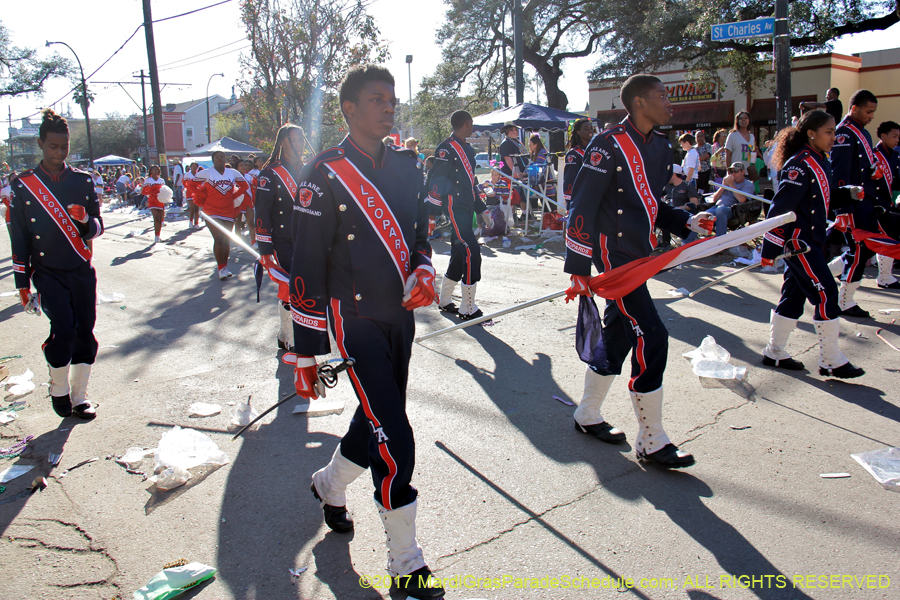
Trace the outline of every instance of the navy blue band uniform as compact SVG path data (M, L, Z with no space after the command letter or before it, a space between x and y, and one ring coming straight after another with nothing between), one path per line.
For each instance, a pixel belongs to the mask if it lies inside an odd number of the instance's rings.
M884 170L884 177L876 181L876 196L873 203L887 210L878 220L881 231L893 238L900 239L900 227L898 221L900 216L894 206L893 193L900 190L900 156L896 149L889 149L880 141L875 148L876 155Z
M91 251L87 244L104 232L99 203L91 176L87 173L66 166L59 175L53 176L40 166L24 173L12 184L10 233L15 284L18 289L29 288L32 281L38 293L42 308L51 321L51 332L44 345L44 354L51 367L60 368L72 363L92 364L96 358L97 344L93 331L96 315L96 274L91 263ZM68 217L66 207L73 204L83 206L88 217L88 222L83 224Z
M481 280L481 251L472 227L474 214L483 212L488 209L481 199L475 172L475 149L463 140L453 135L438 146L435 152L435 164L430 174L429 199L431 204L440 206L451 222L451 257L445 276L450 280L467 285L472 285Z
M583 161L584 153L584 148L579 145L577 145L570 148L565 155L565 161L563 177L563 184L564 198L566 202L567 210L571 210L571 197L575 179Z
M413 152L403 149L387 148L380 162L362 151L348 137L338 146L319 154L300 173L292 223L294 254L291 273L291 299L296 353L308 356L327 354L331 349L325 324L330 325L342 356L352 356L358 363L348 371L360 404L341 443L341 454L358 466L371 469L376 490L375 497L388 511L414 502L417 492L410 483L414 464L414 439L405 411L408 365L414 333L414 315L401 305L406 275L420 266L431 266L431 248L427 241L428 212L424 183Z
M807 299L815 308L815 321L833 320L840 314L837 286L824 257L823 248L827 235L827 216L831 207L832 164L824 155L807 145L803 150L786 161L779 174L780 185L768 214L769 218L792 212L796 214L796 220L769 231L764 236L762 258L773 259L789 250L797 247L798 240L811 247L808 253L786 259L788 268L785 272L780 302L774 312L788 319L796 320L801 317Z
M877 180L872 180L872 175L877 165L877 161L869 132L857 121L848 115L841 122L835 130L835 143L831 153L832 180L836 188L850 185L863 187L864 198L844 208L837 209L838 213L850 213L852 227L872 231L879 231L878 224L874 209L877 192ZM866 264L874 254L865 244L854 241L851 234L847 232L846 238L850 249L844 256L845 269L840 279L845 282L852 283L861 281Z
M273 163L261 171L257 180L257 190L255 202L256 238L261 255L274 254L280 266L290 273L293 250L291 225L293 216L294 196L297 190L296 182L299 174L299 169L287 161Z

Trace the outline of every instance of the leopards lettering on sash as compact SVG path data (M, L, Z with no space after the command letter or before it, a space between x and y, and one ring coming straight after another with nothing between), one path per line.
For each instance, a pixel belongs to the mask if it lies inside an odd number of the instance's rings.
M352 162L344 157L325 165L336 177L361 209L389 253L401 279L401 285L405 285L410 273L410 253L397 220L383 196L373 183L366 178Z
M846 120L842 122L841 126L845 126L853 132L859 140L866 153L869 160L870 164L874 165L878 162L868 141L858 128L853 125L850 121Z
M815 175L821 192L824 203L826 214L830 206L830 187L827 176L822 168L814 158L807 156L804 161Z
M292 177L287 169L280 165L272 168L272 171L276 173L290 193L292 199L296 197L298 187L293 177Z
M459 143L451 138L450 144L457 153L466 171L472 185L474 186L476 182L474 171L468 159L464 150Z
M617 142L625 154L634 187L642 201L648 217L650 234L649 238L651 246L655 248L657 244L654 228L658 210L658 203L651 190L641 154L628 133L624 132L612 136Z
M893 189L893 173L891 170L890 165L886 157L881 152L876 150L875 155L879 165L884 175L885 182L889 191Z
M63 233L75 252L86 261L90 261L92 256L91 252L85 244L75 224L61 203L36 175L31 174L20 178L19 181L26 187Z

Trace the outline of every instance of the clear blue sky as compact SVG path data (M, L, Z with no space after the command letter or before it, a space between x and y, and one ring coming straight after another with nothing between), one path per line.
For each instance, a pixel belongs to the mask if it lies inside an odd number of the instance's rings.
M155 25L156 46L161 81L188 85L168 86L163 91L163 103L174 103L203 97L210 74L222 72L226 76L213 78L209 92L229 97L233 83L241 77L238 49L247 45L243 28L238 16L238 0L196 14ZM142 21L141 0L81 0L75 6L68 0L45 0L39 10L5 10L0 20L11 31L14 44L42 48L45 40L68 42L78 53L87 76L117 49ZM443 20L445 6L442 0L375 0L369 8L389 45L392 57L387 65L396 76L398 96L405 102L408 98L409 81L405 56L412 53L412 88L415 95L422 77L432 72L440 57L440 49L435 43L435 31ZM148 65L144 35L142 30L112 60L89 81L134 81L132 75ZM588 98L588 88L585 74L594 64L592 57L564 62L563 89L569 97L571 110L583 110ZM73 84L58 80L50 83L44 96L12 99L0 104L1 117L5 123L11 106L13 119L29 115L63 96ZM845 54L900 46L897 38L900 28L896 26L887 31L857 35L836 41L834 50ZM101 117L110 112L130 114L139 110L118 85L92 84L91 88L97 96L91 116ZM154 19L159 19L212 4L216 0L153 0ZM126 86L137 104L141 102L139 85ZM526 91L526 101L534 102L537 96L533 88ZM223 48L183 62L175 62L219 47ZM39 17L52 12L61 16L56 21ZM79 113L69 96L63 102ZM56 46L63 56L72 56L64 47ZM186 65L207 58L212 59Z

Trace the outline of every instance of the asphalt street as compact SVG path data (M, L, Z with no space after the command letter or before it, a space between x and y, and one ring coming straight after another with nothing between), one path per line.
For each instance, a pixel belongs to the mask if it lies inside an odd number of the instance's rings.
M809 370L790 373L763 368L758 360L768 337L769 311L780 295L781 274L742 273L692 299L670 297L672 288L694 289L735 267L722 255L659 275L648 284L670 336L664 415L668 435L697 458L697 465L676 473L638 463L632 445L637 427L624 376L615 380L603 414L630 436L623 446L609 446L574 431L571 403L581 398L584 368L573 348L577 305L557 300L414 345L407 404L417 443L414 483L419 490L418 536L429 564L446 585L448 599L757 599L900 598L900 495L884 489L849 455L900 444L899 354L875 335L893 319L878 309L900 309L898 292L876 289L871 266L856 298L874 317L841 323L843 352L868 374L851 382L821 378L815 365L818 349L809 306L788 348ZM30 434L35 436L21 457L0 459L0 467L35 465L31 472L6 484L0 499L0 598L127 599L167 563L182 558L214 566L218 575L182 596L205 600L366 600L386 597L384 535L366 474L348 488L348 505L357 522L354 535L330 533L309 490L310 474L326 464L358 404L345 376L327 398L345 402L342 414L318 417L291 414L297 402L287 401L244 438L231 442L229 404L248 399L260 412L293 391L292 373L275 348L278 319L273 283L266 281L257 304L251 256L235 248L230 281L215 279L209 232L189 232L183 219L163 227L163 243L153 245L151 218L127 212L104 213L107 231L94 245L99 291L122 294L125 299L99 304L96 332L100 348L89 391L100 416L90 424L54 415L46 389L47 371L40 347L50 328L47 319L23 314L14 291L8 236L0 237L0 357L23 355L3 363L15 376L31 368L37 386L14 422L0 427L3 448ZM498 240L484 247L484 280L478 287L478 303L487 314L565 288L563 243L552 240L540 249L516 249L541 242L534 236L503 249ZM151 448L175 425L204 432L229 456L227 466L199 472L185 485L165 493L111 460L132 447ZM715 384L697 377L683 355L710 335L733 355L732 364L749 367L745 381ZM432 332L456 322L433 307L417 311L417 333ZM196 402L220 404L224 411L215 417L191 418L187 407ZM437 241L434 261L440 275L449 260L449 244ZM900 348L900 325L892 325L881 336ZM37 475L48 476L46 490L27 492ZM63 454L57 467L47 464L49 453ZM847 478L825 479L820 474L846 472ZM152 458L138 470L152 471Z

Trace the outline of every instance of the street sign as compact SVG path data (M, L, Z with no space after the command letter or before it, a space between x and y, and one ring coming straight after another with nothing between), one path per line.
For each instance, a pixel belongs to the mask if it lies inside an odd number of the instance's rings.
M711 35L712 41L721 41L774 35L775 18L761 18L753 20L712 25L711 30Z

